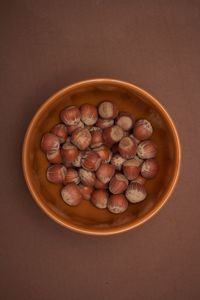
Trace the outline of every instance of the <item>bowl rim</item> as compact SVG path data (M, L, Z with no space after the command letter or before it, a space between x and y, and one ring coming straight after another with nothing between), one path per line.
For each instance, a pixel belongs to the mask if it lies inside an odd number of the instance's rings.
M23 143L22 152L22 167L25 180L29 190L33 198L38 205L48 216L59 224L73 231L84 234L91 235L102 236L118 234L129 230L135 228L144 223L153 217L164 205L169 199L174 189L180 174L181 158L181 149L179 136L175 125L170 116L165 108L157 99L142 88L141 88L136 85L129 82L116 79L108 78L96 78L94 79L89 79L76 82L65 87L56 92L40 105L36 112L34 114L29 124L25 134ZM148 212L143 216L138 219L134 220L133 223L126 224L121 227L101 229L88 229L79 227L71 224L66 221L60 219L55 212L54 212L46 205L41 202L34 189L32 185L30 175L28 169L28 158L27 151L29 139L31 132L38 115L40 115L51 102L54 102L55 99L76 88L86 86L91 83L93 84L97 83L100 84L115 84L121 87L128 88L145 97L146 98L161 111L167 120L172 131L174 138L175 145L175 149L177 160L172 180L168 186L167 190L155 207L154 207Z

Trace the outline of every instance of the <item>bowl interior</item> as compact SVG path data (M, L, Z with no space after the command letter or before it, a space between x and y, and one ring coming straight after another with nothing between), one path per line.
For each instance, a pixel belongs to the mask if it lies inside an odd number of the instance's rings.
M177 175L178 156L176 135L170 120L165 112L160 105L155 103L152 97L139 89L133 86L120 82L108 81L89 81L71 86L52 96L38 111L34 117L28 129L24 144L23 161L25 177L31 192L37 202L46 212L50 216L58 222L65 226L79 231L99 234L114 233L132 227L141 222L150 214L157 210L167 198L165 198ZM45 156L40 149L40 142L43 134L51 129L55 124L59 122L59 114L62 109L69 105L75 105L79 106L83 103L91 103L96 105L101 101L106 99L116 102L120 110L132 112L138 118L146 118L151 122L154 129L152 139L158 146L158 153L159 173L156 178L147 182L146 186L148 193L147 197L142 203L129 205L128 210L120 215L114 215L106 210L100 210L96 208L89 202L84 200L80 206L76 207L71 207L65 204L60 195L61 185L56 185L48 182L46 178L46 171L48 164Z

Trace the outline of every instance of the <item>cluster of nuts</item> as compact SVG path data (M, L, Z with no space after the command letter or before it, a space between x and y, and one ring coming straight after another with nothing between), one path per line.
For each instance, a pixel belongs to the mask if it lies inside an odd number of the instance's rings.
M79 107L74 106L70 106L64 109L60 114L61 123L54 126L51 131L43 135L41 143L41 148L51 165L47 168L47 178L50 182L64 185L61 190L61 194L62 198L68 205L73 206L80 204L83 199L90 200L95 207L102 209L106 208L111 212L116 214L124 212L127 208L129 203L138 203L146 198L147 192L144 185L147 179L150 179L156 176L158 169L158 165L155 159L157 152L157 148L155 143L149 139L152 134L153 130L149 121L142 119L135 121L133 114L126 112L119 112L115 103L108 101L103 101L97 107L90 104L84 104Z

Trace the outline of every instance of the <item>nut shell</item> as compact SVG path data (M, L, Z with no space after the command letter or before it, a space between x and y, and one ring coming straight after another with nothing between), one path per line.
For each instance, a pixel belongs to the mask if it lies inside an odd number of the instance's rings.
M131 183L135 183L135 182L140 184L143 185L146 183L146 179L142 176L141 175L137 176L133 181L132 179Z
M153 158L157 155L157 147L155 143L153 141L149 140L144 140L146 141L143 141L138 145L137 150L137 154L140 158L144 159L148 159Z
M99 168L101 161L101 159L97 152L93 151L87 151L83 157L82 156L81 165L84 169L91 171L95 171Z
M81 150L86 150L90 144L91 142L91 135L88 129L86 128L79 128L72 132L71 142L77 147Z
M55 164L60 164L62 162L62 158L61 154L60 149L56 151L51 153L51 152L46 154L47 159L50 163Z
M141 169L141 161L138 159L132 159L125 161L123 164L123 172L126 177L128 180L132 180L136 178L139 174Z
M118 114L118 109L115 103L114 103L110 101L103 101L103 102L99 104L98 109L99 114L101 118L106 119L112 119L116 118L116 117Z
M106 191L102 189L98 189L100 190L95 190L92 195L91 200L91 201L95 207L102 209L106 208L107 206L109 196L107 191Z
M149 159L145 161L144 161L143 165L142 163L141 173L143 177L147 179L151 179L155 177L157 175L158 171L158 164L156 160L154 159Z
M141 119L139 120L135 123L134 130L133 132L135 137L139 140L144 140L149 139L153 132L153 130L152 126L150 122L144 119Z
M69 134L71 135L76 129L80 128L84 128L84 124L81 120L78 124L72 125L71 125L67 127L68 133Z
M112 145L118 142L123 138L123 133L124 135L122 128L117 125L113 125L115 126L112 126L103 130L103 138L106 144L108 145Z
M108 210L112 213L117 214L122 213L127 210L128 206L128 202L123 194L119 195L120 194L116 195L111 195L108 201Z
M56 125L51 129L51 132L56 135L59 139L60 143L64 143L66 140L68 135L67 128L64 124L60 123Z
M113 165L105 163L102 163L96 172L96 175L97 177L101 182L105 184L109 182L114 174L115 172L115 167Z
M83 199L88 200L92 199L91 198L92 193L93 191L93 187L82 185L84 184L79 184L79 189L83 198Z
M79 174L80 180L82 184L87 186L91 186L93 187L95 183L96 179L96 177L94 173L90 171L88 171L82 168L79 169Z
M114 125L114 120L112 119L106 119L98 118L97 122L96 123L96 127L98 127L102 129L104 129L110 127Z
M62 145L61 152L61 154L64 160L72 162L76 159L79 153L78 149L72 144L68 142L66 142L66 143Z
M53 165L49 167L48 166L47 173L47 177L48 181L49 181L56 184L62 183L66 175L67 170L66 167L60 164L57 164Z
M76 170L72 168L68 168L65 176L63 180L63 184L66 185L69 183L73 183L78 184L80 183L80 180L77 170Z
M103 142L103 136L102 129L97 127L93 127L90 129L91 137L91 142L90 147L92 148L96 148L102 146Z
M133 128L133 127L135 120L134 116L131 114L127 112L120 112L117 118L116 119L115 124L121 127L125 132L128 131Z
M45 133L42 138L41 143L41 148L44 153L52 153L57 151L58 149L59 151L60 143L59 139L55 134L51 133Z
M144 186L138 183L130 183L125 193L125 195L129 202L134 203L138 203L142 201L146 198L147 194L146 190Z
M107 163L110 162L112 156L112 152L111 151L107 146L103 145L97 148L94 148L93 151L94 151L98 154L102 161L103 162Z
M75 167L76 167L80 168L81 166L81 162L82 158L85 154L85 151L80 151L78 154L78 155L75 160L72 161L72 165Z
M118 150L121 156L126 159L129 159L134 157L136 153L137 147L136 143L135 142L132 138L128 137L123 137L120 142L118 146Z
M113 194L119 194L123 193L126 189L128 185L128 181L126 177L122 174L120 173L118 173L114 175L111 180L109 184L109 191Z
M71 206L76 206L80 204L82 200L82 195L80 191L78 186L74 183L68 183L63 189L62 187L61 194L62 198L65 203Z
M108 184L102 183L97 177L95 183L94 187L97 189L107 189L108 188Z
M116 170L120 171L122 168L123 163L127 160L124 158L119 154L115 154L112 158L111 160L111 164L114 165Z
M81 119L83 123L89 126L94 125L96 122L98 118L98 114L96 106L92 105L93 104L89 104L85 103L87 104L82 104L80 108L81 115Z
M60 117L62 121L62 122L69 126L78 124L80 121L80 110L75 106L70 106L66 108L60 113Z

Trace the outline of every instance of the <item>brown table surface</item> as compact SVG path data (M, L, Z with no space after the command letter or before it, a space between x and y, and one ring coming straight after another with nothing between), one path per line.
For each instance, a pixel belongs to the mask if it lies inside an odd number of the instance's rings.
M114 299L121 300L200 299L200 174L200 150L200 124L200 1L150 1L94 0L28 1L22 0L4 1L0 5L0 87L1 115L0 119L1 141L1 179L0 256L0 300L30 300L81 299L101 300ZM61 227L48 218L37 206L30 195L23 178L21 166L21 150L23 138L28 124L38 107L46 98L59 89L73 82L94 77L108 77L126 80L142 87L158 98L165 106L175 121L180 134L183 154L181 174L177 187L168 203L161 212L141 227L123 234L111 237L95 237L79 235Z

